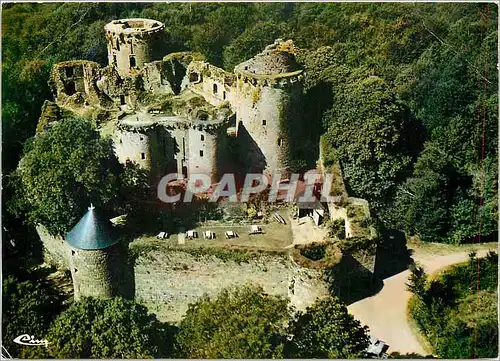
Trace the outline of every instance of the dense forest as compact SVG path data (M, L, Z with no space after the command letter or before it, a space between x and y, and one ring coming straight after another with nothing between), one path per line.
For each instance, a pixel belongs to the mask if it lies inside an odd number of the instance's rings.
M166 23L163 53L191 50L202 53L209 62L230 71L239 63L253 56L277 38L292 39L297 47L297 59L306 71L304 109L311 134L323 138L325 165L340 164L350 196L365 198L370 202L374 223L381 229L396 229L426 241L460 244L496 240L498 212L498 68L498 6L486 3L63 3L2 4L2 171L3 175L2 222L4 261L4 291L4 303L8 302L14 320L23 303L34 316L26 322L55 340L62 339L63 327L82 319L89 324L98 325L88 334L71 334L78 340L100 335L99 324L111 321L125 325L122 332L136 336L144 331L145 336L136 340L140 352L127 357L150 357L160 355L186 357L358 357L367 342L365 333L336 300L320 303L289 323L290 330L268 330L266 324L256 323L256 349L243 349L239 343L224 345L227 335L236 334L248 318L261 321L263 317L275 317L279 326L285 313L271 311L269 304L258 309L260 292L226 294L225 304L245 305L251 297L247 314L224 312L216 300L200 300L198 311L191 307L176 338L182 353L157 349L156 331L174 332L147 315L143 308L120 300L104 303L92 299L61 313L59 301L24 272L38 261L40 243L33 227L34 221L19 211L18 195L38 196L39 208L30 210L34 220L64 213L53 225L75 223L77 217L51 197L47 179L21 183L15 171L22 156L36 169L39 154L31 153L63 135L66 131L92 138L92 146L79 142L66 145L95 155L95 162L70 165L66 159L60 159L61 171L69 171L74 178L87 164L87 187L104 199L123 198L131 174L107 172L105 178L110 180L106 190L93 180L102 163L115 163L108 155L108 145L82 123L80 127L62 127L50 137L33 142L43 102L52 98L48 84L50 70L55 63L75 59L92 60L107 66L107 51L103 25L114 19L136 17L152 18ZM123 357L122 343L115 343L112 348L98 344L90 351L58 345L45 357ZM341 349L324 315L338 315L340 327L357 331ZM232 326L207 338L208 330L197 327L206 317L208 328L223 324L231 317ZM64 174L59 187L71 187L73 178ZM96 309L101 310L103 321L87 318ZM430 335L441 323L426 324ZM284 308L282 300L266 300L278 307ZM284 339L291 333L298 336L291 344ZM194 340L205 347L190 350ZM23 324L25 319L19 318L11 326ZM140 320L128 324L121 321L133 318ZM456 355L443 350L442 355Z
M436 354L441 358L452 359L457 358L498 357L498 254L491 252L485 258L478 258L475 253L469 254L469 260L465 263L453 266L436 276L428 277L420 266L413 267L409 285L409 289L414 295L408 306L409 313L412 318ZM481 278L478 277L478 269L481 269Z

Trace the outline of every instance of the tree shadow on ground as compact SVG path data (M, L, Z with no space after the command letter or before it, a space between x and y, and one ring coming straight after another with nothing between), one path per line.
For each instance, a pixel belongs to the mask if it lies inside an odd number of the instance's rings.
M381 240L377 248L376 262L375 267L375 277L382 279L390 277L406 270L408 266L414 263L413 259L411 258L412 250L407 248L406 239L405 235L403 232L396 230L385 229L380 232L380 238Z

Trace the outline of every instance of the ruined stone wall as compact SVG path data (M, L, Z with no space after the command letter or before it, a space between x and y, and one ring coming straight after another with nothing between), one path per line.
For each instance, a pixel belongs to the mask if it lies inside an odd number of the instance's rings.
M173 171L180 174L184 174L183 168L185 167L186 176L187 174L188 161L189 141L187 131L188 130L180 127L175 127L167 130L171 136L171 140L169 144L169 149L174 151L173 161L175 165Z
M121 260L122 255L119 246L115 244L103 250L82 250L73 248L69 246L68 255L70 271L72 275L74 290L74 297L76 301L83 297L89 297L110 298L120 295L120 290L121 276L123 272L123 266Z
M167 139L163 143L167 153L166 156L165 171L169 173L174 172L187 175L199 173L209 175L215 183L220 173L227 170L226 163L226 141L227 135L225 126L215 126L207 127L201 124L191 123L181 123L170 125L164 128Z
M217 177L217 181L221 180L222 175L228 173L234 173L236 168L237 169L242 166L238 164L233 162L232 156L233 156L230 142L227 127L221 127L216 130L216 140L217 144L216 161L215 166Z
M352 253L353 258L357 261L358 261L361 266L372 274L374 274L375 269L377 245L374 243L373 245L366 249L358 250L357 251Z
M140 84L136 78L122 78L116 69L110 66L102 69L100 77L96 83L98 87L105 96L115 107L119 107L123 109L135 109L138 96L138 89Z
M139 129L135 130L121 129L116 129L113 135L113 141L116 155L119 161L124 164L129 160L136 163L143 168L150 170L152 176L164 175L171 165L173 161L173 150L170 138L172 137L167 130L162 127L154 127L149 129Z
M125 263L125 250L118 251L120 244L109 252L79 251L73 257L71 265L64 266L63 269L76 268L78 272L73 272L77 286L76 293L104 297L114 294L127 295L146 305L162 319L170 321L179 321L185 313L189 303L194 302L205 294L216 296L223 288L251 283L260 285L267 293L289 298L292 305L301 311L313 304L319 298L326 297L346 282L355 284L360 277L370 277L373 271L374 257L373 253L360 251L346 257L346 261L336 266L338 270L302 268L286 255L263 254L244 262L237 262L230 259L222 259L210 253L193 255L179 250L160 249L147 251L138 255L134 262L130 259ZM50 242L57 247L53 241L44 237L44 242ZM61 252L54 252L59 257L64 258Z
M99 78L101 69L99 64L91 61L77 60L57 63L52 69L50 77L49 84L55 100L58 105L63 106L69 106L73 108L84 107L93 104L97 105L102 103L101 95L96 83Z
M155 309L161 308L159 313L169 321L179 321L185 313L189 303L194 302L205 294L215 296L224 288L237 285L242 285L248 282L259 285L268 293L285 297L290 297L292 303L300 309L304 309L315 301L317 297L323 297L328 295L328 288L322 279L322 271L306 269L298 269L291 260L282 256L263 255L257 259L239 263L227 260L225 261L210 255L195 257L187 253L178 251L153 251L137 259L135 269L135 300L149 305L155 303Z
M169 145L172 143L171 138L172 140L171 134L162 127L156 127L149 131L150 139L151 165L152 175L158 179L169 173L173 166L174 160L174 153L169 149Z
M173 74L169 74L169 70L172 71L172 69L167 69L163 61L156 61L144 64L141 74L144 90L153 93L171 94L173 95L175 94L169 81L169 77L173 77Z
M327 203L329 214L331 219L343 219L344 221L346 237L348 238L353 236L351 228L350 222L347 216L347 211L345 207L341 206L338 205L332 202Z
M217 106L227 102L234 103L236 95L234 86L235 78L234 74L227 72L222 69L202 61L194 61L189 64L186 75L187 81L187 87L198 94L203 96L208 103Z
M330 293L328 284L324 278L324 270L304 268L297 265L291 260L290 262L291 270L289 280L289 285L288 296L292 304L299 310L303 311L314 303L317 299L330 296Z
M128 131L123 129L121 130L116 130L114 137L115 152L120 162L125 164L127 160L129 160L138 164L145 169L151 169L151 133L149 132L145 133L136 131Z
M42 225L36 226L36 230L42 242L44 251L44 262L53 266L59 269L69 269L68 252L68 248L67 244L62 237L58 236L54 236L50 235L47 229Z

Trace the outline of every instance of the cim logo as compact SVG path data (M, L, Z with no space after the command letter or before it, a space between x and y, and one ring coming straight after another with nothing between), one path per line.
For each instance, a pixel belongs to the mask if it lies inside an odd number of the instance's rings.
M49 342L46 340L41 340L35 339L35 338L32 334L31 336L27 334L22 334L14 339L13 342L14 342L21 345L30 346L39 346L43 345L44 346L48 346Z

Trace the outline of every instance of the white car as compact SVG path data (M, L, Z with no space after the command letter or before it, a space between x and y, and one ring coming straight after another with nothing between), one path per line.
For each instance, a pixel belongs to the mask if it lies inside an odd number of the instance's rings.
M225 237L228 239L234 238L238 236L237 235L234 231L226 231L225 233Z
M187 238L191 239L198 238L198 234L197 231L193 230L188 230L186 234Z

